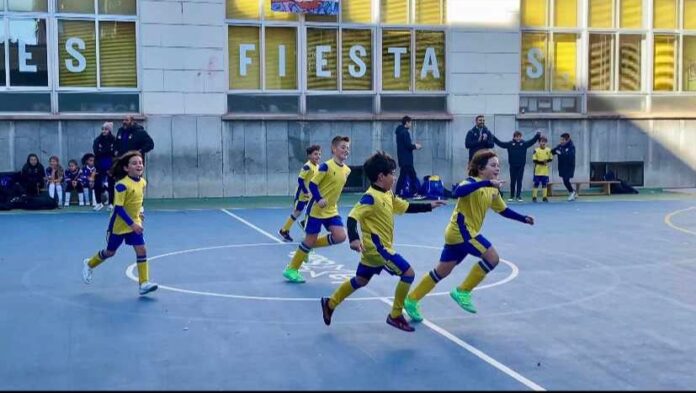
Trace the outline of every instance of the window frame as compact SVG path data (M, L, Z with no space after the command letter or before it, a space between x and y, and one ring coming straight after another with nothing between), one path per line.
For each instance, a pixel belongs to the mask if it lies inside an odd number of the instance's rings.
M47 12L36 12L10 11L8 0L0 0L0 18L3 22L2 26L5 39L5 71L6 83L0 86L0 92L21 92L34 93L43 92L51 95L51 109L50 114L54 115L63 113L96 114L103 114L98 112L73 112L59 111L58 95L62 93L130 93L138 95L138 111L142 114L142 61L140 39L140 23L139 19L141 2L136 0L136 15L104 14L99 12L98 4L99 0L94 0L94 13L87 14L77 13L62 13L57 11L57 0L47 0ZM9 46L9 21L19 19L44 19L46 23L46 31L47 51L46 56L48 75L48 86L11 86L9 77L10 69ZM96 42L95 53L96 57L97 85L93 87L60 87L60 74L58 25L60 20L90 21L94 23ZM136 87L101 87L101 71L99 27L99 22L115 22L134 23L135 32L136 80ZM122 112L108 112L117 115ZM24 113L22 112L7 112L11 113Z
M264 0L258 0L259 19L235 19L225 18L225 25L228 29L232 26L258 26L260 30L260 58L261 88L257 90L243 89L230 89L229 39L225 39L225 60L227 79L226 95L250 94L257 95L276 95L281 96L296 95L300 99L298 115L307 114L307 96L334 95L373 96L373 114L381 113L381 95L408 96L447 96L449 92L449 79L447 73L449 58L447 51L449 43L449 27L447 23L447 0L441 0L443 20L441 25L419 25L415 23L415 0L408 0L408 24L388 24L381 21L381 0L371 0L371 23L343 22L343 3L339 1L339 13L335 21L307 21L305 14L298 14L297 20L289 21L267 20L265 13ZM296 43L297 90L272 90L266 88L265 61L266 44L265 39L265 27L292 27L297 30ZM337 88L333 90L314 90L308 88L308 52L307 29L335 29L337 36ZM371 30L371 79L372 88L368 90L343 90L343 30ZM382 79L382 33L386 30L408 30L410 35L410 49L409 64L411 71L410 90L382 90ZM421 91L416 89L416 31L439 31L443 33L445 50L443 63L445 81L443 90L431 91Z

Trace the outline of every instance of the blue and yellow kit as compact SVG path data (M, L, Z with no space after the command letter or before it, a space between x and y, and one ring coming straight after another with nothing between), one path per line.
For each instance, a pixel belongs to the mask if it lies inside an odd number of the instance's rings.
M450 221L445 230L445 244L455 244L464 242L476 237L480 232L488 209L492 208L495 212L500 213L504 211L507 207L497 188L488 186L483 186L468 194L458 198L455 208L451 216ZM458 189L463 186L472 185L481 181L481 179L474 177L470 177L458 184Z
M549 161L553 159L553 155L551 149L547 147L543 148L537 147L534 152L532 157L535 164L534 171L534 176L549 176Z
M147 183L145 179L141 177L136 179L126 176L117 182L115 186L114 208L110 220L108 232L117 235L121 235L134 231L122 216L123 212L135 223L142 225L142 221L140 217L140 212L143 205L145 187Z
M344 186L351 171L347 164L339 165L332 159L321 164L312 179L309 185L310 191L312 195L311 209L308 216L323 219L339 216L337 205ZM326 199L327 203L326 207L322 208L317 203L321 198Z

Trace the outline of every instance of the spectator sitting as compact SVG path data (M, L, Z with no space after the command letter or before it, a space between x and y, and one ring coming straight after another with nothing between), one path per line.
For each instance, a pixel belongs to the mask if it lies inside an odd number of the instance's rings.
M62 185L64 172L62 167L60 165L58 156L51 156L49 159L49 166L45 169L46 182L48 190L49 195L52 199L57 197L58 201L58 207L60 208L63 203L63 190Z
M70 206L71 196L71 191L76 191L78 195L79 206L84 206L83 183L81 172L79 168L76 160L70 160L68 166L64 173L65 185L65 207Z
M38 196L40 192L43 189L45 170L42 164L41 164L37 155L32 153L27 156L26 162L21 171L20 177L20 181L24 194L28 196Z
M84 200L87 205L91 204L90 203L90 194L91 196L91 202L92 206L96 206L95 185L96 172L95 163L95 155L91 153L87 153L83 155L81 162L83 166L81 169L81 174L83 181L83 188Z

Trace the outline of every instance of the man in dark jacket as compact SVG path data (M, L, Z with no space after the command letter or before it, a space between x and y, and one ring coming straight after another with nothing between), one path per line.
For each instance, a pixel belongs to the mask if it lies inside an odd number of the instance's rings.
M115 182L112 176L109 175L108 172L112 165L114 154L116 139L112 133L113 126L113 122L105 122L102 127L100 135L93 141L93 152L95 156L95 165L97 174L95 181L95 193L97 204L94 208L95 211L101 210L104 206L102 199L103 189L103 185L106 180L108 186L108 205L112 206L114 198L114 190Z
M136 123L132 116L128 115L123 122L123 126L119 128L116 137L116 142L114 148L114 153L116 157L120 156L131 150L136 150L142 153L144 158L146 153L150 151L154 148L154 142L142 126Z
M472 157L478 150L485 149L489 149L494 147L493 135L487 128L485 125L485 119L483 115L478 115L475 120L477 125L467 132L465 143L466 148L469 149L469 161L471 161Z
M413 143L410 134L410 130L412 119L408 116L404 116L400 125L395 129L397 149L397 156L400 172L396 187L397 194L401 192L404 181L409 180L409 189L415 197L420 187L417 175L415 169L413 159L413 150L420 150L422 146L418 143ZM411 191L415 188L415 192Z
M561 140L559 145L552 149L552 153L558 156L558 166L559 174L563 180L564 185L569 193L568 201L576 200L576 194L569 180L574 177L575 163L575 148L569 133L563 133L561 136Z
M494 143L500 147L508 150L508 162L510 170L510 196L508 201L513 201L515 197L518 202L522 202L521 195L521 190L522 182L526 161L527 149L536 143L541 134L538 130L532 139L528 141L523 141L521 131L514 131L513 138L510 142L502 142L493 135Z

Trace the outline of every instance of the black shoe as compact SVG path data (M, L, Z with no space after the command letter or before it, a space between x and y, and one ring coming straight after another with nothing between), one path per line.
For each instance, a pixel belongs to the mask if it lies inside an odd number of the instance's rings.
M544 197L543 200L543 202L548 202L548 198L546 197Z
M323 316L324 323L328 326L331 324L331 320L332 316L334 310L330 308L329 302L329 298L325 297L321 297L321 304Z
M537 199L538 198L534 197L532 198L532 202L537 203Z
M283 238L283 241L288 242L292 242L293 240L291 236L289 231L285 231L281 229L278 231L279 235Z
M386 322L390 325L396 328L407 332L412 332L416 329L412 327L405 318L401 315L396 318L392 318L391 315L388 315Z

